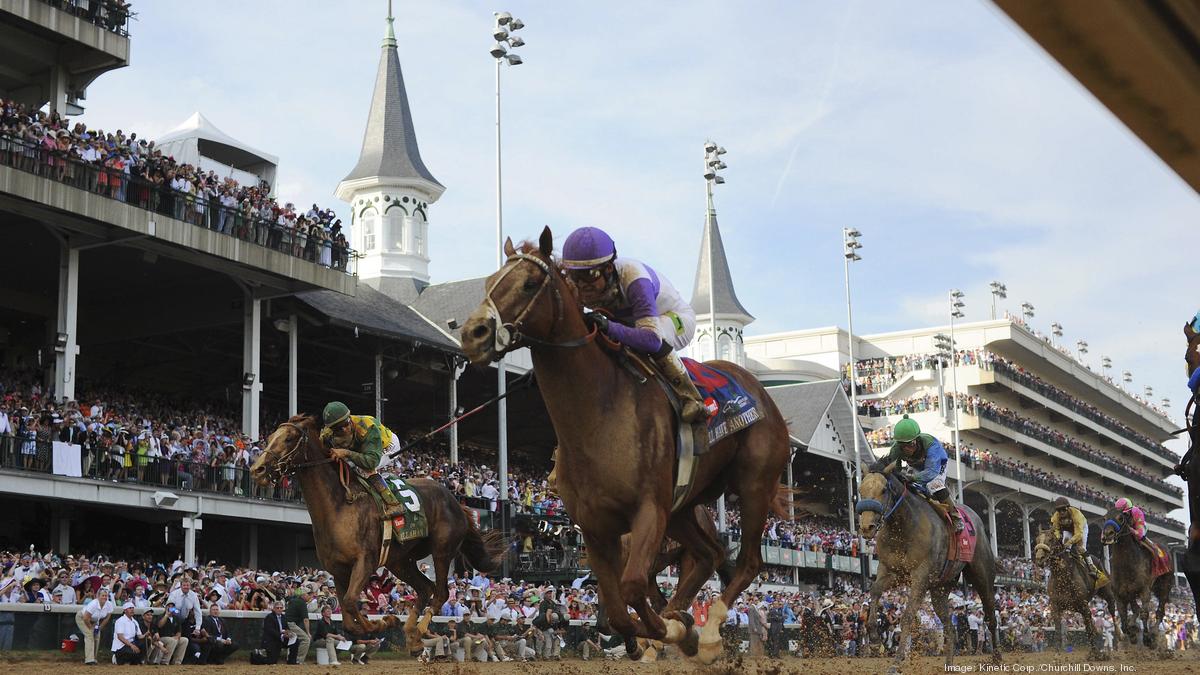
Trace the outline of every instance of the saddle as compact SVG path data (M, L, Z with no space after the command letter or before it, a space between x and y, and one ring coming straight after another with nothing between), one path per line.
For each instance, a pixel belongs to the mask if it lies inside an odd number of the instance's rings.
M690 493L696 467L696 458L717 442L748 427L763 418L761 406L738 382L720 370L688 358L681 359L690 378L704 398L709 415L706 424L689 424L682 420L682 404L667 380L650 359L626 347L622 347L616 354L618 361L640 383L645 383L647 379L654 379L664 391L674 410L676 419L676 476L672 511L679 510Z
M973 561L978 535L973 523L962 505L955 505L964 529L960 532L955 532L953 522L946 507L934 499L924 487L915 483L908 483L909 489L930 504L940 516L946 526L948 536L946 561L938 578L938 585L958 576L965 565Z
M428 536L428 519L424 512L417 492L409 486L404 479L388 475L385 480L396 497L404 507L405 514L391 519L382 519L382 542L378 566L384 566L390 551L390 546L393 540L401 543ZM364 477L355 473L360 484L375 502L381 514L385 513L386 509L381 495Z

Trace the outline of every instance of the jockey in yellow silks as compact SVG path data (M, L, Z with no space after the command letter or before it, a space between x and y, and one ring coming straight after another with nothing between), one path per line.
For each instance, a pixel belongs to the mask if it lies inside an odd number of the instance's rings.
M379 493L384 503L385 511L384 518L389 519L404 514L405 510L396 498L377 469L390 463L393 458L384 454L400 449L398 437L374 417L352 415L347 405L339 401L327 403L323 411L323 429L321 433L321 442L331 449L331 457L352 463Z

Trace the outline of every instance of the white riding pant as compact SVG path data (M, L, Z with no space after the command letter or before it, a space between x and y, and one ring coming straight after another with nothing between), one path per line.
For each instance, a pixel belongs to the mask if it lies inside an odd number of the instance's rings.
M1085 522L1082 535L1081 547L1085 547L1088 540L1088 533L1089 531L1088 526ZM1062 543L1066 544L1069 539L1073 538L1074 534L1073 532L1068 532L1064 531L1062 534Z
M668 344L678 351L688 346L694 337L696 326L696 315L689 305L684 304L676 309L657 316L640 318L635 324L640 328L647 328L652 330Z
M400 443L399 436L393 433L390 444L384 449L379 462L375 471L381 470L396 462L397 456L390 454L400 449Z

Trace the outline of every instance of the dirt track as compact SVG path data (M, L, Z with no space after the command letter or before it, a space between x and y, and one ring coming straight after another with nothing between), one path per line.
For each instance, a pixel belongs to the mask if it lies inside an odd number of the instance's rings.
M782 675L794 673L808 675L874 675L886 672L891 660L879 659L805 659L786 658L776 661L765 659L745 659L739 662L725 661L706 669L687 661L673 660L646 665L623 661L595 661L565 660L561 662L521 664L517 663L462 664L450 663L422 665L410 660L377 660L367 666L344 665L339 669L309 665L300 670L287 666L252 666L244 662L215 666L196 666L147 668L148 672L217 673L252 675L311 673L418 674L501 675L565 673L571 675L598 673L617 675L649 673L665 675L747 673L758 675ZM922 658L906 666L902 672L906 674L925 674L955 672L1052 673L1058 672L1105 673L1137 673L1149 675L1200 675L1200 653L1190 653L1185 656L1166 660L1119 658L1106 661L1088 662L1079 655L1048 652L1040 654L1012 654L995 670L980 670L980 664L990 668L990 662L976 657L958 657L955 670L947 670L939 658ZM92 674L117 669L106 664L91 668L58 656L37 660L0 662L0 673L46 673L53 670L54 675Z

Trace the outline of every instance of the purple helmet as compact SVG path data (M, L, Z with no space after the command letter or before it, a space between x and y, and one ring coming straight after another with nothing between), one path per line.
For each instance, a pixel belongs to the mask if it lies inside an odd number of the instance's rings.
M577 229L568 236L563 247L561 265L567 269L588 269L600 266L615 259L616 255L615 244L611 237L601 229L593 227L583 227Z

